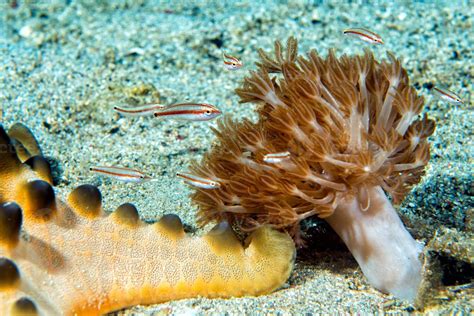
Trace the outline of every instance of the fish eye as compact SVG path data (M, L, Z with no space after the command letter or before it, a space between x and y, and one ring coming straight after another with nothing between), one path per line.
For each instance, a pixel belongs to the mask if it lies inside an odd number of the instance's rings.
M206 115L210 115L211 113L211 111L210 110L206 110Z

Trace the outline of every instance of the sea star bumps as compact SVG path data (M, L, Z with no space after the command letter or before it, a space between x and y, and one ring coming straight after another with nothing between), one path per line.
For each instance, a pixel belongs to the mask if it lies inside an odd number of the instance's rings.
M293 241L289 236L266 227L262 227L251 234L244 248L227 223L223 222L214 227L209 233L201 237L192 237L185 234L180 219L175 215L166 215L154 224L146 224L140 221L136 208L127 202L109 215L103 211L100 191L92 185L82 185L73 190L65 201L58 199L52 186L52 178L49 166L31 132L23 124L14 124L7 133L0 124L0 315L96 315L138 304L148 304L198 296L215 297L229 297L266 294L276 289L286 281L292 270L295 251Z

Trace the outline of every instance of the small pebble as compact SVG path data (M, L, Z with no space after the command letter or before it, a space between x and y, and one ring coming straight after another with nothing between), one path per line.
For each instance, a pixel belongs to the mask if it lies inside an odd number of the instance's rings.
M20 29L19 34L21 37L28 38L32 35L33 31L32 27L28 25L26 26L24 26Z

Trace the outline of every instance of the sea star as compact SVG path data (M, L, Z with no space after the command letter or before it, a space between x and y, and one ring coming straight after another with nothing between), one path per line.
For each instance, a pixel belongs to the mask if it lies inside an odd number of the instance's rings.
M175 215L166 215L154 224L147 224L140 221L136 208L131 203L125 203L109 215L103 211L100 191L92 185L81 185L69 194L67 201L63 201L55 196L50 169L47 160L43 157L34 137L25 125L15 124L10 130L10 138L0 124L0 315L97 315L134 305L158 303L170 300L200 296L213 297L234 297L269 293L280 287L288 278L292 270L295 253L294 245L289 235L264 227L251 234L243 246L226 222L221 222L205 235L201 237L190 237L184 231L180 219Z

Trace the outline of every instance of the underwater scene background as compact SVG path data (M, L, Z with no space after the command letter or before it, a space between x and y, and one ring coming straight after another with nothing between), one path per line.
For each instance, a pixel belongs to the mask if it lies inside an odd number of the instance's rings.
M436 132L430 137L431 157L424 176L396 210L412 236L426 245L427 290L421 307L381 293L370 286L349 251L326 223L318 218L310 218L301 224L307 246L298 250L294 271L284 288L266 296L225 299L194 298L149 306L137 306L117 313L121 315L207 315L268 314L273 315L399 312L472 313L474 265L473 235L474 221L472 79L474 75L473 52L473 5L468 1L385 2L301 1L126 1L16 1L1 0L0 5L0 112L2 124L7 127L20 121L32 130L53 167L57 194L65 196L72 188L85 183L95 184L102 193L105 209L112 210L125 202L134 202L142 220L152 222L169 212L179 215L187 231L200 236L212 226L199 227L196 222L197 208L188 196L194 191L176 177L176 173L186 171L192 160L199 160L214 145L215 137L210 127L217 126L216 120L196 121L123 116L113 110L114 106L153 103L170 104L188 102L207 103L217 106L223 114L236 119L249 118L256 121L255 104L240 104L235 91L258 60L257 48L272 52L275 39L285 42L291 35L298 40L300 54L315 48L323 57L333 47L337 54L362 54L368 47L378 60L386 58L386 52L391 52L400 60L417 92L426 98L422 112L436 122ZM99 165L123 166L140 170L157 180L143 183L124 183L92 173L89 168ZM343 34L344 29L364 27L380 35L385 45L374 45ZM435 97L432 88L442 86L462 97L462 104L453 104ZM239 58L244 65L232 72L224 67L223 52Z

